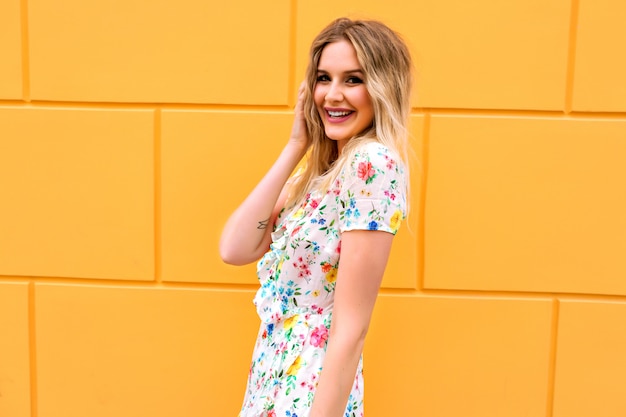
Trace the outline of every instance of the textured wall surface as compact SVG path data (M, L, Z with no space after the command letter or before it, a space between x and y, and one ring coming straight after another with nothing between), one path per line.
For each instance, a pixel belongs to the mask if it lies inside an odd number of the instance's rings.
M258 322L251 301L256 287L254 265L237 268L222 264L216 250L223 222L274 160L289 134L297 85L304 74L310 40L332 19L343 15L381 19L405 36L417 66L412 125L414 152L412 214L396 238L365 351L367 417L621 417L626 415L626 180L626 4L621 0L349 0L202 1L198 0L2 0L0 12L0 417L171 417L235 416L240 406Z

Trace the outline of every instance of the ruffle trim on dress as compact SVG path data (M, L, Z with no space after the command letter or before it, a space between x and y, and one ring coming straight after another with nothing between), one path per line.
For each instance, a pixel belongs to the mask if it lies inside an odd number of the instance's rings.
M275 301L278 295L277 282L277 276L279 272L280 262L284 255L286 249L288 236L287 229L283 226L271 233L272 242L270 245L270 249L259 261L257 265L257 272L259 281L261 285L254 298L254 302L258 315L265 324L274 321L282 315L281 304Z

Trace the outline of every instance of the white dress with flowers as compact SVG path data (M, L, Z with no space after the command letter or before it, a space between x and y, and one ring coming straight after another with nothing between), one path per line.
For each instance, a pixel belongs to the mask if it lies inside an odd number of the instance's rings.
M342 232L353 230L380 230L395 234L405 214L407 178L402 167L386 147L376 142L370 142L360 147L352 161L348 162L327 193L314 192L308 195L302 205L290 211L283 210L276 221L270 249L258 263L257 270L261 286L254 300L261 322L249 374L247 387L240 417L308 417L323 364L332 316L335 284L339 265ZM345 417L363 417L363 388L362 363L359 364L346 410Z

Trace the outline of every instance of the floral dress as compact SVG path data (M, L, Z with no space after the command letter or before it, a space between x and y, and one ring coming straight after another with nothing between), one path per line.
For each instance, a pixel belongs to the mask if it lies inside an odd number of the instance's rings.
M376 142L370 142L360 147L352 160L347 163L327 192L313 192L307 195L304 202L290 211L283 210L277 218L269 251L258 261L257 270L261 286L254 299L261 324L253 354L244 401L239 417L308 417L323 364L332 316L334 293L340 259L341 233L350 230L380 230L395 234L405 216L407 179L402 166L386 147ZM345 413L346 417L363 417L363 387L362 362L360 360Z

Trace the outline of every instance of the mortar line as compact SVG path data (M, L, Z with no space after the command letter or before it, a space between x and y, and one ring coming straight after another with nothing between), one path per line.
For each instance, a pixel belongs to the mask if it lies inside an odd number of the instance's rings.
M28 321L29 325L28 329L29 337L29 368L30 382L29 386L30 390L30 417L38 417L38 390L37 367L37 354L36 331L36 317L35 294L35 283L31 281L28 285Z
M423 290L425 286L425 235L426 217L425 213L426 205L426 195L428 183L428 163L430 136L431 116L429 112L424 115L422 130L422 158L418 163L420 179L419 212L418 224L417 253L418 270L417 285L417 290Z
M564 109L566 114L570 114L573 108L575 73L577 44L577 33L579 16L580 0L571 0L570 22L569 33L568 55L566 73L566 85Z
M21 0L20 5L21 44L21 53L22 75L22 97L23 101L28 103L31 101L30 80L30 56L29 33L29 29L28 20L29 16L28 11L28 0Z
M154 110L157 105L162 111L178 111L226 113L251 113L249 112L292 114L294 105L259 105L237 104L187 103L155 103L101 102L57 101L31 100L27 103L21 100L0 99L0 107L22 108L61 109L130 110ZM582 120L592 119L597 120L626 120L626 112L614 112L602 111L598 112L584 111L572 111L567 114L562 111L554 111L511 109L475 109L453 108L412 108L411 115L422 115L429 114L433 117L473 117L496 118L522 118Z
M626 303L626 294L615 295L609 294L598 294L566 292L507 290L449 289L436 289L426 288L419 290L414 288L382 287L380 293L386 295L394 296L421 297L472 298L489 299L517 299L536 300L557 299L561 301L580 302ZM0 282L22 282L48 285L93 286L105 287L146 288L163 288L175 290L197 289L202 290L247 291L256 291L259 283L249 282L236 283L212 282L172 281L163 281L158 287L153 280L120 279L84 278L54 276L16 276L0 275Z
M390 295L432 297L460 298L503 299L518 299L541 300L552 299L557 298L564 301L581 301L611 303L626 303L626 295L595 294L583 293L538 291L506 290L495 290L461 289L457 288L451 289L437 289L425 288L421 290L417 290L409 288L381 288L382 293Z
M86 278L54 277L30 276L0 276L0 282L32 283L36 284L66 286L87 286L96 287L146 289L146 288L180 290L194 289L203 290L242 291L256 291L258 288L258 283L232 283L210 282L170 281L162 281L157 285L154 280L138 280Z
M293 108L297 101L297 96L298 86L296 86L297 41L296 39L297 33L297 0L291 0L290 5L290 15L289 38L289 43L288 47L289 53L289 62L287 94L288 94L287 101L289 107Z
M162 283L162 192L162 112L160 108L156 108L154 112L154 146L153 150L154 154L154 173L154 213L154 275L156 283Z
M547 119L600 118L610 119L617 118L626 118L626 112L616 112L600 111L596 112L586 111L572 111L568 113L561 111L533 110L515 109L480 109L458 108L422 108L418 109L413 109L413 114L420 114L429 113L435 117L465 117L488 118L524 118Z
M209 111L219 113L246 112L288 112L292 110L287 104L226 104L204 103L171 103L131 102L73 101L61 100L57 101L49 100L32 100L27 103L19 100L14 100L0 99L0 106L15 106L48 108L52 109L56 108L67 109L102 109L125 110L154 110L156 106L164 110L179 111Z
M558 338L560 307L560 300L556 297L553 301L552 311L551 334L549 355L547 387L546 410L546 417L553 417L554 411L554 399L556 376L556 364L557 358Z

